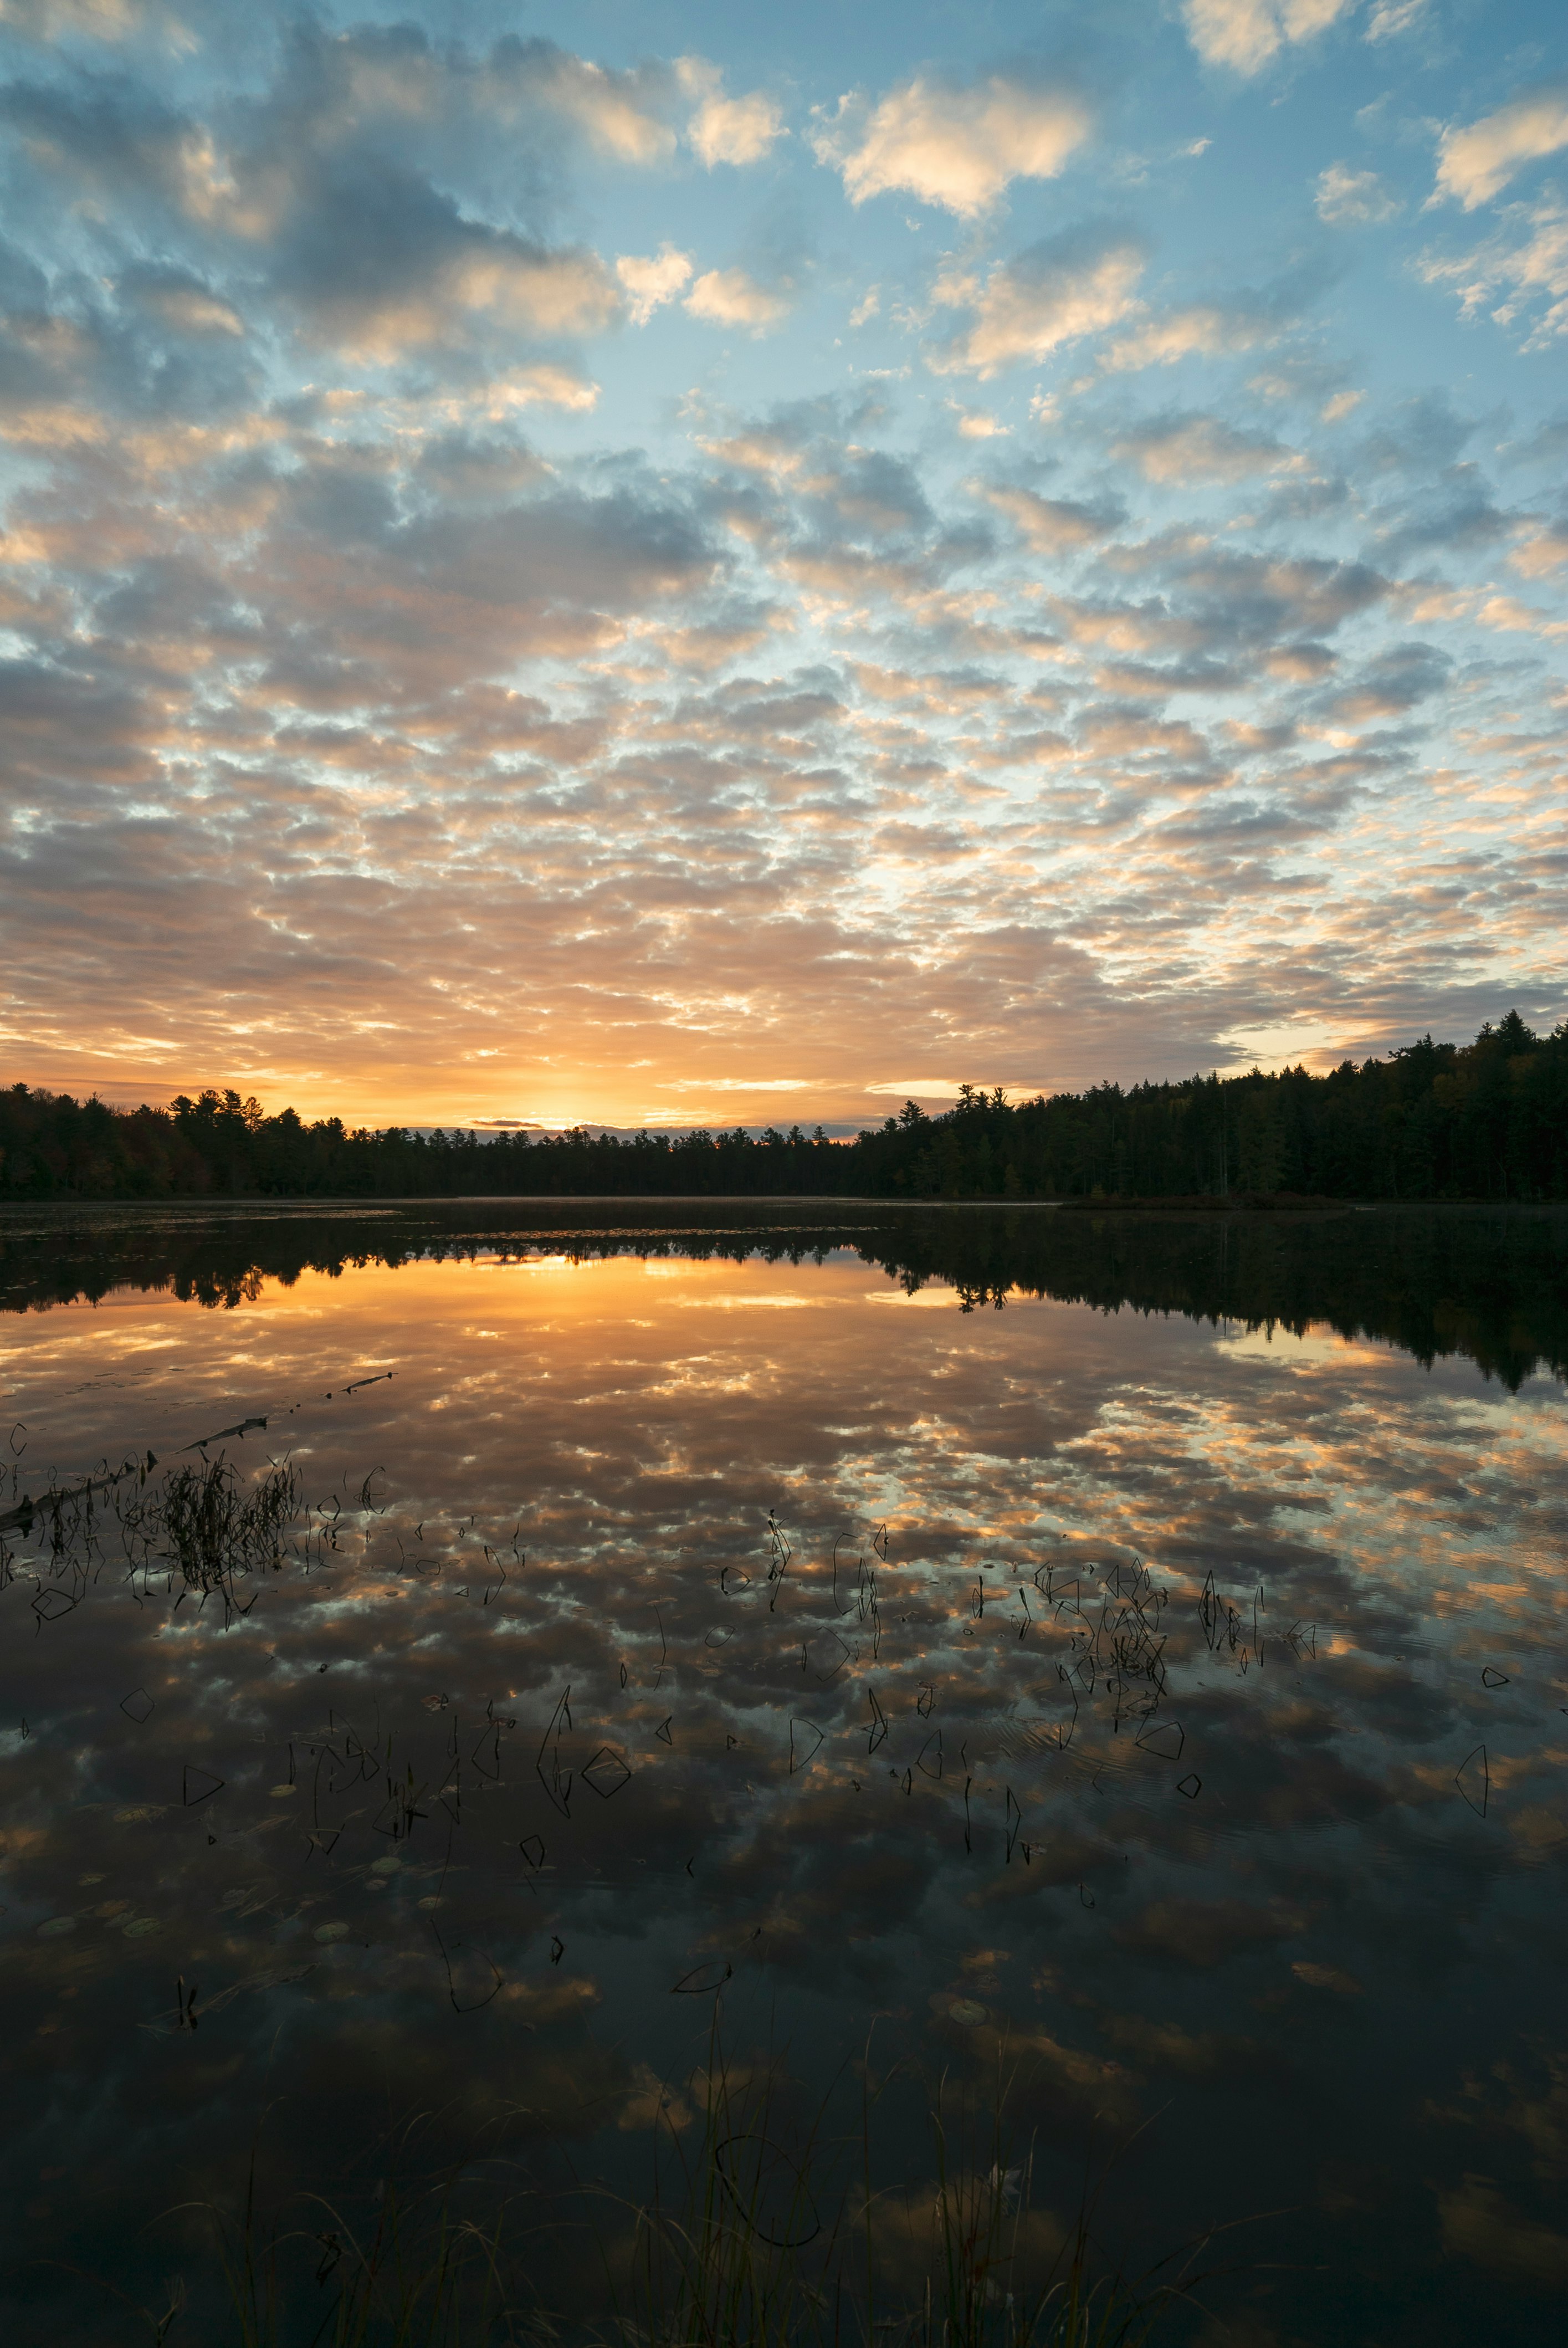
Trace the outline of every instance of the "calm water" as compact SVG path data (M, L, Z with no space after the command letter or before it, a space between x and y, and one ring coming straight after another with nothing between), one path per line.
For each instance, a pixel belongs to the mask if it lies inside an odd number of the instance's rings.
M600 1210L507 1206L356 1213L11 1215L0 1228L0 1509L154 1454L56 1548L47 1512L6 1532L0 1667L8 2339L128 2342L184 2279L172 2343L223 2337L199 2199L238 2207L251 2157L269 2221L309 2190L372 2198L397 2157L548 2196L574 2175L638 2194L658 2135L686 2131L716 2024L735 2064L771 2047L787 2075L775 2130L857 2115L866 2034L887 2088L875 2140L879 2185L927 2188L924 2082L989 2093L1001 2054L1046 2231L1102 2177L1095 2229L1108 2253L1143 2265L1220 2222L1234 2268L1169 2334L1218 2343L1555 2342L1567 2283L1568 2037L1563 2003L1567 1689L1563 1218L1339 1216L1296 1225L877 1210ZM228 1457L247 1490L277 1461L299 1478L283 1563L204 1592L124 1523L175 1468ZM562 2220L528 2252L539 2291L569 2315L593 2286Z

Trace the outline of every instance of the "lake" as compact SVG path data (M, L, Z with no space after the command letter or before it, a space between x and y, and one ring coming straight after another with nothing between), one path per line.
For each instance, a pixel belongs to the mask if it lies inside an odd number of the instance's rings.
M1208 2344L1555 2343L1568 2280L1568 2027L1564 2024L1568 1216L1545 1210L1190 1216L821 1202L501 1201L7 1210L0 1221L0 1703L5 2337L19 2342L313 2340L390 2226L411 2262L492 2230L517 2333L579 2338L635 2296L634 2210L705 2190L753 2255L840 2297L822 2335L860 2338L867 2263L886 2339L924 2291L933 2210L986 2207L1004 2245L976 2303L999 2327L1086 2225L1091 2270L1128 2290L1202 2273L1154 2336Z

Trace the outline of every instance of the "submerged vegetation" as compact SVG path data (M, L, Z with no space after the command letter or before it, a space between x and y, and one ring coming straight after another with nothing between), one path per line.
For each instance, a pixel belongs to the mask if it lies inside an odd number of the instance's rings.
M29 1665L7 1754L15 1816L50 1820L7 1876L15 2007L51 2024L17 2177L71 2180L28 2240L19 2335L221 2348L522 2341L540 2348L1109 2348L1234 2334L1331 2337L1402 2291L1470 2308L1461 2262L1417 2263L1450 2150L1405 2163L1409 2199L1329 2239L1318 2297L1193 2291L1216 2219L1271 2207L1255 2247L1296 2274L1320 2252L1320 2165L1388 2090L1312 1995L1340 1997L1392 2038L1409 1969L1390 1962L1389 2007L1360 1952L1399 1913L1430 1937L1430 1852L1493 1874L1512 1821L1485 1748L1525 1761L1540 1668L1511 1660L1555 1619L1529 1585L1550 1411L1517 1416L1519 1510L1472 1548L1470 1481L1414 1523L1396 1558L1461 1550L1456 1613L1505 1559L1530 1608L1462 1622L1455 1663L1378 1575L1370 1523L1407 1524L1439 1438L1465 1464L1479 1420L1463 1383L1425 1403L1408 1446L1377 1366L1323 1372L1218 1364L1217 1449L1257 1431L1243 1471L1221 1481L1194 1408L1192 1470L1160 1476L1155 1568L1056 1499L1041 1441L999 1460L994 1377L947 1367L987 1333L947 1315L876 1313L829 1385L820 1328L789 1322L827 1425L866 1364L927 1345L951 1426L912 1533L856 1515L848 1555L818 1469L783 1495L799 1550L761 1509L751 1400L727 1470L673 1523L666 1497L600 1529L667 1429L724 1422L728 1360L659 1418L634 1392L612 1418L601 1362L630 1385L620 1325L575 1376L608 1434L589 1482L574 1400L549 1422L519 1353L496 1410L442 1339L442 1386L363 1363L363 1320L312 1312L300 1352L135 1318L60 1331L77 1416L14 1426L0 1522L26 1536L11 1601ZM1521 1348L1568 1238L1568 1217L1524 1210L1173 1220L896 1206L847 1220L889 1253L944 1246L970 1305L1007 1302L1010 1235L1036 1271L1110 1308L1124 1292L1286 1301L1323 1254L1334 1293L1451 1329L1474 1313ZM140 1246L392 1243L440 1223L435 1210L15 1215L15 1228L125 1231ZM1090 1401L1146 1379L1151 1435L1121 1453L1122 1488L1165 1460L1200 1351L1086 1329L1012 1355ZM1283 1489L1291 1513L1347 1502L1327 1540L1231 1530L1303 1426L1324 1468ZM601 1251L744 1249L743 1218L718 1208L675 1216L618 1210ZM159 1340L158 1448L90 1466L129 1406L102 1390L131 1355L128 1336ZM1346 2102L1277 2157L1277 2110L1304 2061L1350 2077ZM1364 1819L1379 1852L1415 1853L1369 1919L1354 1831ZM755 1216L781 1253L835 1235L823 1217ZM1428 2013L1396 2049L1430 2106L1460 2089L1418 2067ZM77 2322L83 2274L113 2287L118 2331ZM983 1525L945 1515L969 1461L989 1498ZM1387 1775L1338 1743L1389 1721ZM1418 1683L1360 1664L1419 1638ZM1317 1602L1357 1667L1318 1662ZM910 1386L889 1383L891 1440L907 1452ZM450 1210L456 1246L504 1216ZM647 1376L666 1390L671 1349L651 1334ZM343 1412L366 1383L395 1420ZM75 1461L41 1490L24 1459ZM1368 1477L1337 1426L1389 1463ZM1117 2143L1116 2188L1083 2196ZM589 1217L553 1214L581 1254ZM1387 1819L1420 1801L1420 1838Z
M916 1103L846 1144L799 1129L619 1136L582 1127L557 1134L348 1129L337 1117L305 1124L290 1107L272 1116L230 1089L128 1110L18 1086L0 1093L0 1200L105 1200L216 1196L355 1198L795 1195L957 1200L1115 1197L1218 1199L1284 1193L1407 1202L1450 1200L1536 1201L1568 1199L1568 1022L1542 1038L1513 1010L1465 1047L1424 1038L1382 1060L1348 1061L1325 1076L1296 1069L1059 1094L1010 1103L1002 1090L963 1086L954 1109L933 1118Z
M289 1460L271 1461L257 1477L243 1477L224 1453L212 1459L199 1443L200 1465L178 1462L156 1476L157 1455L133 1456L81 1482L61 1486L52 1478L36 1493L23 1492L18 1463L0 1481L0 1591L20 1578L35 1584L33 1612L40 1629L72 1612L108 1567L119 1569L133 1597L147 1595L157 1579L203 1606L216 1595L224 1622L248 1613L256 1600L241 1595L239 1582L282 1570L285 1562L323 1560L336 1547L337 1499L320 1511L305 1503L298 1471ZM34 1554L19 1562L12 1542L32 1545Z
M183 2236L188 2268L167 2285L168 2312L141 2311L156 2339L179 2348L193 2311L238 2348L402 2348L402 2343L528 2343L528 2348L1138 2348L1158 2335L1161 2316L1205 2281L1195 2261L1214 2247L1214 2232L1134 2274L1100 2241L1097 2190L1084 2190L1071 2219L1040 2205L1032 2139L1020 2139L1008 2113L1018 2081L1002 2067L989 2084L904 2079L925 2119L912 2141L920 2179L873 2186L876 2106L906 2065L873 2080L869 2057L858 2066L858 2124L835 2127L826 2106L792 2124L793 2087L774 2061L736 2063L723 2050L716 2002L706 2061L664 2096L640 2191L491 2157L430 2167L419 2158L425 2126L417 2120L395 2130L373 2192L301 2193L269 2214L259 2204L254 2152L242 2196L181 2205L167 2214Z

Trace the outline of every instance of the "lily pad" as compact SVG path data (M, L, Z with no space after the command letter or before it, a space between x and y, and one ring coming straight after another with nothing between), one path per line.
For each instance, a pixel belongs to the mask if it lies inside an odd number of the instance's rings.
M61 1937L76 1931L77 1921L74 1916L63 1916L50 1919L41 1923L37 1928L37 1936L43 1938Z
M313 1937L319 1943L327 1944L335 1942L347 1937L351 1927L345 1922L338 1920L322 1924L315 1929Z
M987 2018L987 2011L983 2005L971 2000L958 1999L951 2003L948 2008L949 2018L964 2026L974 2027L983 2024Z
M148 1917L133 1919L121 1927L123 1936L128 1938L142 1938L156 1932L160 1929L160 1920Z

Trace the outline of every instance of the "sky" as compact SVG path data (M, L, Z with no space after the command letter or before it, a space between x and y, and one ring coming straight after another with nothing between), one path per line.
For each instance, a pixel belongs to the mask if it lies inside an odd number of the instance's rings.
M0 1077L129 1102L212 1083L356 1121L853 1125L976 1082L1021 1094L1384 1052L1425 1032L1463 1039L1513 1004L1542 1027L1567 1013L1568 38L1560 7L1501 0L1191 0L743 9L657 0L276 8L264 0L0 0Z

